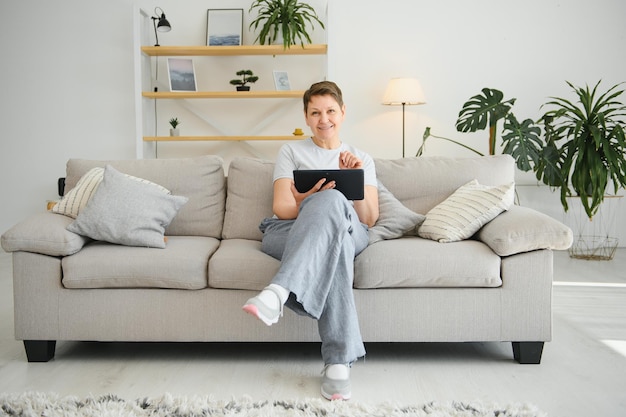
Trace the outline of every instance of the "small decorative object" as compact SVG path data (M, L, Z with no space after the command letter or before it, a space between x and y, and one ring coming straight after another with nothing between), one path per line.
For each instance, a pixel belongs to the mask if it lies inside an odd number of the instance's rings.
M289 91L290 89L290 84L288 76L288 73L285 71L275 71L277 70L273 71L275 87L277 91Z
M207 45L212 46L236 46L242 44L243 9L209 9L207 12Z
M236 75L241 76L241 79L234 79L230 81L230 84L236 86L237 91L249 91L251 87L245 84L251 83L255 83L259 78L258 76L255 76L251 70L241 70L236 72Z
M172 128L170 130L170 136L179 136L179 130L177 127L180 123L176 117L170 119L169 124L170 124Z
M278 38L280 32L282 36L282 42L285 50L298 42L303 48L305 39L309 45L312 41L307 31L307 24L313 26L316 21L324 30L324 25L318 17L313 7L308 4L299 2L298 0L254 0L248 12L259 8L258 16L250 23L249 28L256 30L260 27L262 27L256 39L261 45L274 43Z
M293 135L298 136L302 136L304 134L302 129L300 128L296 128L293 133Z
M197 91L193 60L188 58L167 58L170 91L191 92Z

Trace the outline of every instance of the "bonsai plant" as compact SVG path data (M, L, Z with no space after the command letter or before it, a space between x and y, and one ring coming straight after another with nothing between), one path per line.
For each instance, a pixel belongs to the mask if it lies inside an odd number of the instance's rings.
M307 31L307 24L313 25L317 22L324 30L324 25L317 15L314 9L308 4L299 2L298 0L254 0L248 12L258 8L258 16L250 23L249 28L254 28L255 32L260 25L261 29L256 39L261 45L274 43L278 38L280 32L282 35L282 42L285 50L299 41L300 45L304 48L304 41L311 43L311 38Z
M170 119L169 123L171 126L170 132L170 136L178 136L179 134L178 128L177 127L180 123L176 117Z
M626 187L626 106L618 98L625 91L619 89L620 84L615 85L602 94L598 90L600 80L591 90L588 85L583 88L566 82L574 91L577 97L577 104L566 99L555 97L544 105L552 108L542 116L545 132L545 143L538 163L534 168L537 178L549 186L560 188L561 203L567 212L568 206L566 198L573 195L581 197L581 202L588 217L593 218L602 202L612 180L614 194L621 187Z
M230 81L230 84L237 86L237 91L249 91L251 87L245 84L251 83L255 83L259 78L258 76L254 76L253 71L249 70L241 70L236 72L236 75L241 76L241 79L234 79Z

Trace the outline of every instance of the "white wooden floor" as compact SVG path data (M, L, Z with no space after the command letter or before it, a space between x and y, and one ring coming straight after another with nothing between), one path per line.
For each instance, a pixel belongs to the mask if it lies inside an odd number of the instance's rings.
M626 416L626 249L620 249L613 261L587 261L570 259L566 252L555 253L554 322L553 341L546 344L541 365L520 365L513 361L510 343L367 345L367 359L356 364L352 372L354 401L377 403L388 401L415 404L435 400L478 400L502 403L517 402L532 402L553 417L595 416L600 417ZM59 342L55 359L48 363L28 364L21 343L13 339L11 256L0 251L0 392L41 391L80 396L113 393L128 399L169 393L184 395L211 395L224 399L248 394L255 400L318 397L321 366L318 344L257 345L105 343Z

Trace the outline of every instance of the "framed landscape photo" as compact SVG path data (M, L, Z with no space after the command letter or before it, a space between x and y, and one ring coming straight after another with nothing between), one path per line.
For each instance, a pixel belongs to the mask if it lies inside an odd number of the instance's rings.
M194 69L193 60L189 58L168 58L167 61L170 91L189 92L193 92L197 91L196 79Z
M290 84L288 76L288 73L285 71L280 71L274 70L273 72L275 87L277 91L289 91L290 89Z
M225 46L242 45L243 14L243 9L208 9L207 14L207 46Z

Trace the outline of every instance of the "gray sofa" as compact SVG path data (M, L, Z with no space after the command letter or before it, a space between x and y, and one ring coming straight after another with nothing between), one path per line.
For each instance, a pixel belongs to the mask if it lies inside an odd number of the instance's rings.
M13 255L15 338L24 341L28 361L47 361L54 357L56 341L275 342L319 342L316 322L288 311L278 324L268 328L240 311L243 302L269 282L280 263L260 250L262 235L257 226L264 217L271 216L273 162L249 158L236 158L227 168L217 156L180 159L109 161L68 160L65 189L70 191L90 168L110 164L123 173L150 180L189 199L166 229L166 249L122 246L91 240L66 230L73 218L44 211L24 220L2 234L2 247ZM567 249L573 237L569 228L543 214L516 204L489 222L470 238L449 244L417 237L415 219L402 210L425 214L470 180L477 179L481 184L498 185L514 181L514 162L508 155L476 158L425 157L375 161L379 180L396 198L381 195L381 218L371 234L378 237L356 258L354 290L364 342L512 342L514 358L521 363L540 363L544 342L551 340L551 303L554 250Z

